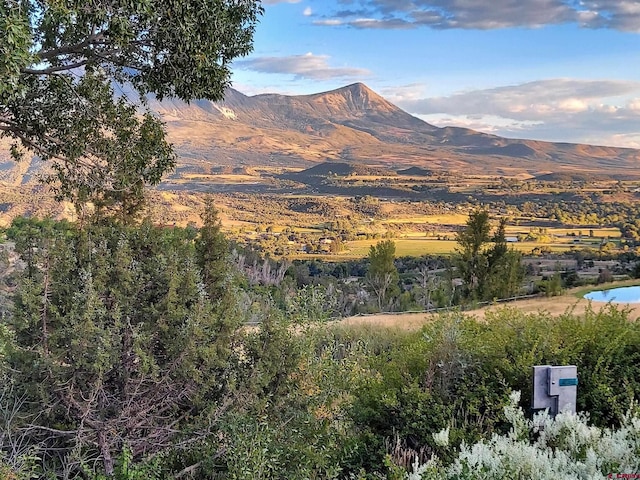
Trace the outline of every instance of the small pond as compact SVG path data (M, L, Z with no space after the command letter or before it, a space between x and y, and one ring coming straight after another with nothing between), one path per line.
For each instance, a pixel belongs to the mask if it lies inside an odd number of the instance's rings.
M640 303L640 286L632 286L628 287L623 287L605 290L593 291L584 295L584 298L596 302L627 303Z

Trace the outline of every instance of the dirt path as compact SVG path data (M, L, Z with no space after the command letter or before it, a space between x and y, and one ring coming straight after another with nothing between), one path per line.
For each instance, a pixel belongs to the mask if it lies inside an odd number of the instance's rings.
M569 311L578 314L583 314L590 303L586 299L575 297L575 290L569 290L564 295L549 298L544 297L520 300L463 312L468 315L472 315L480 319L484 318L486 312L506 307L513 307L527 313L532 313L544 311L556 316ZM382 314L348 317L341 322L347 325L373 325L391 328L398 327L410 330L418 329L435 314L419 313L411 313L407 314ZM630 318L636 319L640 317L640 304L626 304L619 307L628 307L630 311ZM592 308L596 311L606 306L606 303L592 302Z

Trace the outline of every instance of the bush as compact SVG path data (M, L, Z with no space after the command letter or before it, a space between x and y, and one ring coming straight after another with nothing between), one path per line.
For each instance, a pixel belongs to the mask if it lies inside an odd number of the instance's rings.
M602 478L608 475L620 473L634 473L640 471L640 417L637 410L626 415L620 427L616 429L600 428L588 425L588 414L560 413L554 420L544 412L536 414L532 420L526 419L522 409L518 407L520 392L513 392L510 403L504 410L504 415L511 425L511 430L506 435L494 435L489 439L470 445L462 444L453 463L444 467L436 456L423 465L414 464L413 472L407 475L407 480L429 480L434 479L495 480L507 478L524 478L534 480L583 479ZM446 448L448 432L444 431L433 436Z
M510 390L516 389L523 392L522 407L528 409L531 397L531 367L538 364L577 365L580 382L577 401L579 410L589 412L593 423L600 427L614 427L624 421L626 409L632 402L640 400L640 323L628 320L628 312L610 307L598 312L589 309L583 317L569 313L554 318L547 313L526 314L512 308L503 308L488 314L484 322L458 313L442 316L425 326L421 332L403 334L385 348L367 352L363 359L364 374L354 385L352 406L349 411L361 449L367 452L358 465L371 473L382 474L383 458L390 453L388 443L401 444L406 451L438 450L431 433L450 426L450 440L453 445L472 444L493 434L506 434L509 427L501 414ZM445 452L442 457L447 461L452 452Z

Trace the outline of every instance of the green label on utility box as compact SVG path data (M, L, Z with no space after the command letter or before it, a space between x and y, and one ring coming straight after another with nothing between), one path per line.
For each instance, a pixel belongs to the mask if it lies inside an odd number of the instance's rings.
M559 380L559 385L560 387L569 386L575 386L579 383L577 378L562 378L560 379Z

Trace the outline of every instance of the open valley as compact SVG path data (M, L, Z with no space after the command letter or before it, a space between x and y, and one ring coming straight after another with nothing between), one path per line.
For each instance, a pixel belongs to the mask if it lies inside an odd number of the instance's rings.
M640 14L637 0L403 1L381 0L0 0L0 480L530 480L640 478L640 78L637 54Z

